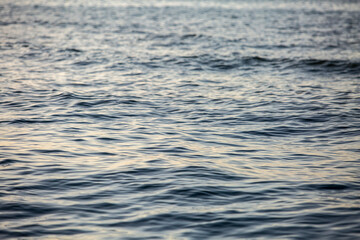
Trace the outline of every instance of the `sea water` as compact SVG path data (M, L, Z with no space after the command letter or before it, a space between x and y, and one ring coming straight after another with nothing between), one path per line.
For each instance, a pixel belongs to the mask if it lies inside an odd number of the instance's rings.
M360 239L360 2L335 0L259 0L255 1L201 0L186 1L174 0L145 1L85 0L68 1L56 0L1 0L0 8L0 239L281 239Z

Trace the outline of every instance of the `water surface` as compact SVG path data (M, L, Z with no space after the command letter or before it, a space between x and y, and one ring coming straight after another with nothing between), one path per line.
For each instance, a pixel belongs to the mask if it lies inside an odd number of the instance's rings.
M359 164L360 126L360 1L282 1L278 0L240 1L111 1L79 0L75 1L3 0L0 4L0 233L1 239L333 239L358 239L360 231Z

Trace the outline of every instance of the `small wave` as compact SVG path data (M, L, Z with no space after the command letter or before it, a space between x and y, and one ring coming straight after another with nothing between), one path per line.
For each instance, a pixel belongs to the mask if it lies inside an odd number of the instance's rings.
M4 26L15 25L26 25L27 23L23 21L0 21L0 26Z
M0 204L0 211L5 214L2 215L2 220L9 219L17 219L33 217L51 213L56 211L59 209L49 204L32 203L14 202L5 202Z
M245 56L238 53L233 53L228 55L210 54L193 55L183 56L167 56L160 58L155 58L148 62L138 63L145 66L153 68L168 67L168 64L172 64L184 67L191 67L199 69L203 69L224 71L238 69L245 69L249 67L252 69L255 67L263 67L276 68L284 70L291 69L298 69L304 71L325 73L330 72L342 74L360 74L360 62L348 60L318 59L279 58L271 58L260 56Z
M66 153L68 152L58 149L33 149L35 150L31 150L35 152L48 154L51 153Z
M69 119L72 118L83 118L87 119L104 120L109 120L121 118L123 115L122 116L118 116L106 114L98 114L92 113L94 114L80 113L76 114L68 113L66 114L54 114L51 116L56 117Z
M287 68L298 68L302 69L302 68L307 71L314 72L331 72L335 73L354 74L359 74L360 72L360 62L353 61L347 60L334 60L314 59L303 59L295 61L290 61L288 64Z
M233 198L244 194L248 194L241 191L235 190L221 186L198 186L194 187L185 187L169 190L168 189L167 195L172 197L173 198L180 198L184 201L186 199L199 199L211 201L221 198L225 200L229 198L229 197Z
M115 142L120 140L116 138L104 137L98 137L100 138L96 138L101 141L110 142L114 141Z
M96 101L91 101L93 102L87 101L82 101L75 104L75 106L84 107L88 108L91 107L99 105L108 105L117 101L112 100L98 100Z
M48 123L52 123L57 122L57 120L51 119L52 120L44 119L14 119L16 120L8 121L8 123L13 124L33 124Z
M11 239L18 238L16 239L33 238L38 238L39 236L54 235L60 235L69 236L87 233L89 233L92 231L86 231L84 230L71 228L71 226L68 227L70 228L64 227L60 227L56 224L49 224L45 227L39 224L28 224L30 225L25 225L21 227L21 230L0 230L0 235L4 237L6 240L6 238Z
M246 177L242 177L223 170L218 169L214 169L202 166L188 166L186 167L172 170L171 173L175 176L176 176L180 178L195 178L202 179L206 180L206 179L210 180L212 179L226 181L238 181L243 180L248 178Z
M98 63L95 61L79 61L72 64L80 66L85 66L94 64Z
M4 159L0 161L0 166L6 167L7 166L12 165L20 161L18 160L17 160L6 158L8 159Z
M57 100L61 100L78 99L83 100L94 99L94 96L89 94L90 95L81 94L70 92L63 92L56 94L51 97Z
M209 68L215 70L229 70L236 69L241 67L254 66L260 66L268 62L271 62L271 60L257 56L219 56L207 54L204 54L204 55L188 57L190 56L183 58L188 60L191 59L202 68Z
M144 146L143 150L146 151L165 152L163 153L181 153L192 152L192 150L188 148L182 147L172 147L164 145L161 146L145 147Z
M330 183L326 184L324 183L321 184L307 184L299 186L299 189L308 190L329 191L338 191L351 189L356 190L354 189L360 189L354 185L335 183Z
M277 137L287 137L293 135L308 135L314 132L315 130L311 128L298 127L292 126L293 127L285 126L276 126L278 127L267 128L259 130L243 131L243 133L250 135L260 136Z
M147 33L147 35L144 40L151 41L155 41L157 46L158 44L159 46L159 42L164 41L168 41L172 42L169 44L178 44L182 41L185 41L190 40L190 41L202 38L209 39L211 38L202 34L196 33L182 33L184 34L178 33L170 33L166 34L156 33Z
M59 52L70 52L77 53L81 53L84 51L79 49L73 48L66 48L64 49L59 50Z

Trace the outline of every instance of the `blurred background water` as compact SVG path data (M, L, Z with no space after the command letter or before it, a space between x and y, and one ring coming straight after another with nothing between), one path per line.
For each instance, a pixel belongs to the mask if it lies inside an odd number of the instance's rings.
M1 0L0 8L0 239L31 239L360 239L360 156L360 2L335 0L313 1L267 0L247 1L207 0L189 1L165 0L161 1L61 0Z

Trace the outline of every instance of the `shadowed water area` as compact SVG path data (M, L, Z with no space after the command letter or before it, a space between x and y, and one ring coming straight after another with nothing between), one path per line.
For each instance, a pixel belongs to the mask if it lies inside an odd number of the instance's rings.
M1 0L0 8L0 239L305 239L360 239L360 1L287 1L283 0L235 1L187 1L165 0L161 1L29 0Z

